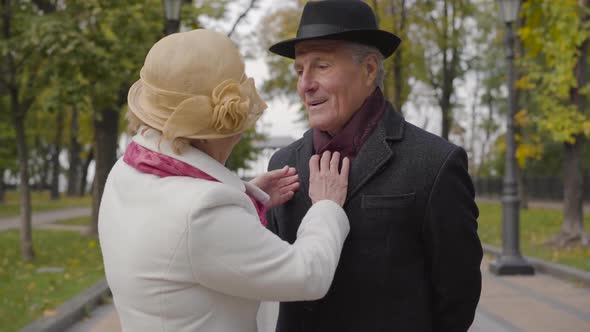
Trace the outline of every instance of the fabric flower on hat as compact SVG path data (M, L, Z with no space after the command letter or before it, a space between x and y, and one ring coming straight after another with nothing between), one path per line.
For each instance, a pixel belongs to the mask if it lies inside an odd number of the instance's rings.
M250 101L248 97L243 95L241 88L238 82L234 80L226 80L221 83L213 90L212 97L213 111L211 117L211 125L219 134L227 134L237 132L241 129L247 120L250 107Z

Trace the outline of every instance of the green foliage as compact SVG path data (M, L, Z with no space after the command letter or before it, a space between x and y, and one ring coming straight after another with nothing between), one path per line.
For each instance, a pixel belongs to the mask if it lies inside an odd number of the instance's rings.
M580 47L584 41L590 38L590 22L582 19L585 10L580 6L581 2L574 0L553 1L545 0L541 1L529 1L523 4L522 13L525 25L518 31L526 51L523 65L527 74L519 83L519 87L530 90L538 109L530 110L535 116L534 122L542 132L547 133L554 141L573 143L579 135L590 135L590 119L587 112L579 109L572 98L572 92L576 89L587 98L590 87L587 77L585 86L580 86L575 73L576 65L580 57Z
M254 144L256 141L260 141L264 139L264 135L257 133L254 129L250 129L245 132L242 137L240 141L234 148L226 163L226 167L231 170L236 171L239 169L247 169L247 165L248 161L256 160L257 156L261 149L256 147Z
M293 102L299 101L296 93L297 79L293 66L293 61L266 51L270 46L279 41L289 39L295 37L298 23L300 19L303 3L299 0L297 5L293 0L290 6L282 7L267 15L262 19L259 37L261 47L264 51L271 78L265 81L262 90L266 95L269 98L279 95L287 97Z
M27 1L14 1L12 7L12 38L0 38L0 56L4 59L8 52L14 57L14 67L2 61L2 72L15 69L18 75L17 82L21 90L21 99L33 101L26 122L28 145L32 147L30 162L38 166L46 157L47 148L55 138L55 118L60 111L66 113L63 137L68 138L70 134L71 110L74 105L79 110L80 126L78 141L87 146L92 143L94 117L100 117L103 109L121 109L126 102L126 96L129 86L139 78L139 72L149 48L163 35L163 8L160 0L103 1L91 0L72 0L52 13L43 13L33 4ZM222 19L226 13L229 0L199 0L183 6L182 19L183 26L193 28L204 27L204 19ZM1 97L7 92L0 83L0 156L0 168L15 169L16 154L8 98Z
M529 256L562 264L585 271L590 271L590 247L571 247L558 249L549 247L544 244L549 238L560 230L563 217L561 211L557 210L536 208L530 208L520 212L521 217L520 226L520 241L523 254ZM480 211L480 216L478 220L478 234L482 242L496 246L501 246L502 235L502 209L500 204L478 203ZM588 215L585 219L586 228L590 227L590 218Z
M20 260L19 243L19 235L17 231L0 232L0 331L15 331L34 320L44 315L50 316L55 314L54 309L60 304L104 278L104 269L101 255L97 240L93 238L86 238L75 232L34 230L33 236L35 240L37 257L35 262L31 264L24 263ZM63 268L63 272L53 272L39 273L37 269L49 267Z

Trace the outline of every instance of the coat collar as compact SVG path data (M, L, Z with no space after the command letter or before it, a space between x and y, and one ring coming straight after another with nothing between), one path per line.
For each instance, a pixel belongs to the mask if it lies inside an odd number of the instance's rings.
M174 153L172 147L172 142L162 137L158 131L151 129L144 130L143 126L133 138L133 141L142 146L151 150L165 155L172 158L182 161L203 171L223 183L230 185L245 193L246 188L243 182L238 176L216 160L207 154L191 146L187 147L185 151L180 155ZM250 188L249 191L254 189Z
M363 186L370 179L379 172L379 170L394 158L394 152L391 147L391 142L403 139L404 129L404 120L402 116L394 110L390 103L387 103L386 109L379 124L373 133L366 141L351 165L347 197L347 201L355 195Z
M377 127L367 140L352 163L349 178L348 192L346 201L348 202L363 186L372 177L388 162L394 158L394 154L390 144L395 141L403 140L405 123L403 116L394 110L391 104L387 102L386 109L380 122ZM309 160L314 153L313 146L313 131L310 129L305 133L301 144L296 147L296 166L300 178L301 192L305 193L304 200L307 206L311 207L311 201L307 195L309 188Z

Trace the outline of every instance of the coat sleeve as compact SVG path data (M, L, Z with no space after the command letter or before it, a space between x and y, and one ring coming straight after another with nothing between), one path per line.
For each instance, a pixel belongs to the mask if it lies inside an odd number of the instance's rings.
M242 193L225 192L208 193L199 207L190 214L188 237L188 253L193 274L195 281L208 288L234 296L266 301L293 301L317 299L323 297L330 287L344 241L349 231L348 219L342 208L334 202L326 200L318 202L308 211L299 228L296 242L290 245L262 226L257 216L247 210L244 202L248 198Z
M478 209L474 200L474 188L467 170L467 157L465 151L460 148L456 148L449 155L440 170L433 185L426 211L424 227L424 236L431 279L431 284L433 296L433 323L434 331L467 331L473 321L481 290L481 277L480 266L482 258L482 248L477 232Z

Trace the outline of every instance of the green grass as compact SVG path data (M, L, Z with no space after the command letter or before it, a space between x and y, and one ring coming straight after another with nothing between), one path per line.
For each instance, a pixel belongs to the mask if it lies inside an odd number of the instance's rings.
M66 208L91 206L91 196L88 195L83 197L68 197L62 194L60 199L55 201L50 200L50 196L48 191L41 192L31 192L32 206L33 212L35 212ZM18 192L12 191L8 191L6 194L6 203L0 205L0 217L18 216L20 212L20 197Z
M520 219L520 244L522 254L528 256L554 262L590 272L590 247L583 248L579 246L559 249L543 244L553 235L560 231L562 220L562 215L561 210L534 208L536 209L521 210ZM478 232L482 242L488 244L501 247L502 243L502 233L501 229L502 225L502 209L501 204L477 203L480 209L479 226ZM585 229L590 233L590 216L585 215Z
M100 280L104 277L104 267L97 239L82 236L77 232L42 230L34 230L33 238L36 255L35 262L28 264L20 260L19 235L16 231L0 232L0 331L15 331L45 314L50 314L57 306L86 289ZM64 272L50 273L39 273L35 270L45 267L62 267Z
M91 217L87 216L83 216L85 217L81 217L69 219L57 222L60 224L67 225L83 226L87 226L91 224L90 223Z

